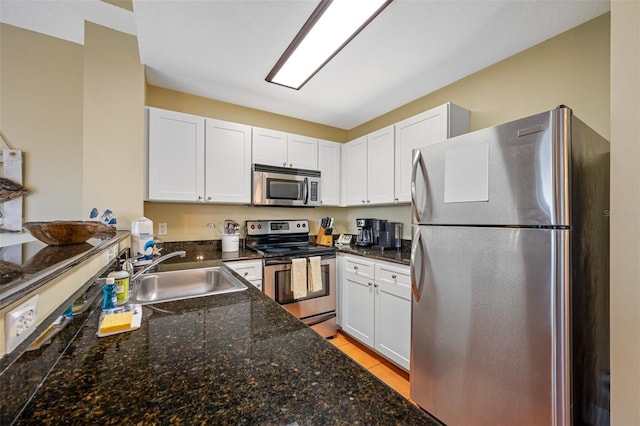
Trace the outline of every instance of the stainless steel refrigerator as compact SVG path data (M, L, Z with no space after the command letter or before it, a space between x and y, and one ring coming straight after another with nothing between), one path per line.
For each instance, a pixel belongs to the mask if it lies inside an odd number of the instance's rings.
M413 151L412 212L413 228L411 270L413 296L410 383L412 400L446 425L558 425L581 424L606 425L609 421L609 224L609 143L573 115L569 108L563 107L433 144Z

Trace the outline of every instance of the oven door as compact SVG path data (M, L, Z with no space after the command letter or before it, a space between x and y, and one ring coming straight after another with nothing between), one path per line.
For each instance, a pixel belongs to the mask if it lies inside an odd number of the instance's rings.
M315 292L308 292L306 297L294 300L291 282L291 260L265 260L264 292L270 297L298 318L303 319L321 314L335 313L336 307L336 286L335 255L331 255L322 258L321 263L322 289Z

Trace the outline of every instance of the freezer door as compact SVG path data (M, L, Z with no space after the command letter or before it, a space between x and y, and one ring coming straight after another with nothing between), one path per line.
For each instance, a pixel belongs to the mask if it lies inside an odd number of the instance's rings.
M414 247L411 271L413 291L410 387L412 400L448 426L463 425L570 425L569 357L567 292L569 279L567 271L569 230L561 230L513 228L414 226Z
M559 108L554 110L525 118L495 127L474 132L414 150L412 181L412 220L414 224L495 225L542 226L569 225L569 150L571 109Z

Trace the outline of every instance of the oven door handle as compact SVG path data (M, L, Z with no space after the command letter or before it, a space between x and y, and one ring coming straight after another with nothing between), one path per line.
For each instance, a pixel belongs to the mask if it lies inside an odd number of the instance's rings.
M309 188L308 178L305 177L304 179L303 190L303 202L305 205L308 204L309 190L308 186Z
M313 254L307 254L309 255L304 255L288 257L282 258L283 257L275 258L266 258L264 261L264 266L271 266L275 265L292 264L291 259L296 258L308 258L314 256ZM321 258L321 265L326 265L325 261L336 258L336 254L327 254L323 255L319 255Z

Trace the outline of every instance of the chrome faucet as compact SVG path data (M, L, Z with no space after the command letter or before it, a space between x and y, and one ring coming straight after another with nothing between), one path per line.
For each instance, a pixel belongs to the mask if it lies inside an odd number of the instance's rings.
M166 260L170 258L178 256L182 257L186 257L186 251L174 251L176 252L169 253L158 258L154 260L149 264L144 266L141 270L131 276L130 283L132 283L141 275L153 267ZM131 272L133 272L134 263L130 261L129 265L131 268Z

